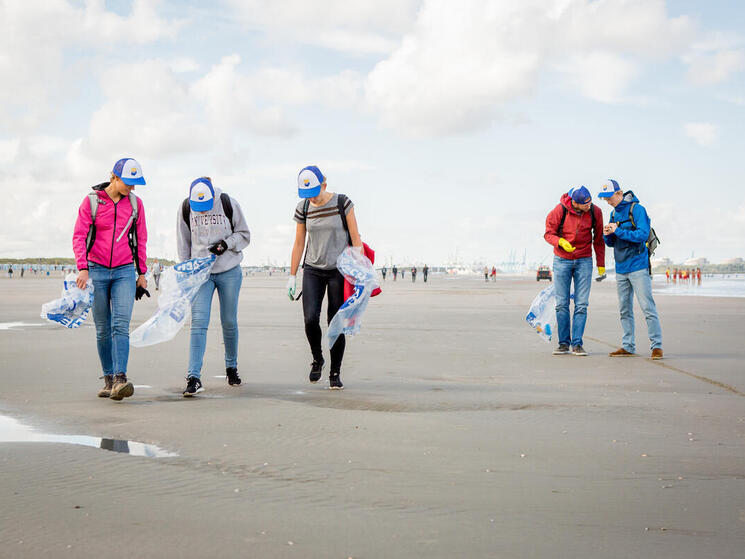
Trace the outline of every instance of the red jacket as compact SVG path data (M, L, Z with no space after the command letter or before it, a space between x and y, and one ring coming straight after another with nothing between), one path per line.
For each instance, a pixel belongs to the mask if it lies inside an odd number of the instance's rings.
M591 208L595 215L594 239L592 228L592 217L589 212L580 213L573 208L571 197L566 193L562 195L560 203L548 214L546 221L544 239L554 247L554 254L564 259L578 259L592 256L592 248L594 244L597 267L605 267L605 246L602 233L603 223L603 217L601 209L593 204ZM560 238L566 239L576 250L570 253L561 248L558 244ZM564 210L563 208L568 209L561 234L558 230Z

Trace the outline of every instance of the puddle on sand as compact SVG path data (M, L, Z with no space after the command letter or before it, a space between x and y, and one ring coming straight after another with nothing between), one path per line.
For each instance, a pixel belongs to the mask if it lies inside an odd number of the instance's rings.
M176 457L177 453L167 451L155 445L132 441L102 438L78 435L60 435L40 433L10 417L0 415L0 443L7 442L44 442L73 444L92 447L127 454L153 458Z
M26 327L32 327L43 326L46 324L40 323L36 323L14 322L7 322L5 323L0 323L0 331L3 330L18 329L22 329Z

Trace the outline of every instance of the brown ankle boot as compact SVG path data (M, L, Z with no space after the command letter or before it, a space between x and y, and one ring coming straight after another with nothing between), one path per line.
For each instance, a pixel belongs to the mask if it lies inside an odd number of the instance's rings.
M626 357L635 355L636 354L627 351L623 348L620 348L617 350L609 353L609 356L614 357Z
M654 360L658 360L663 359L663 352L662 348L656 348L652 350L651 359Z
M104 388L100 389L97 395L102 398L109 398L111 394L111 390L113 385L113 375L104 375L103 380L104 378Z
M121 400L125 397L133 396L134 390L133 384L127 380L126 374L120 373L114 376L113 384L111 391L110 398L114 400Z

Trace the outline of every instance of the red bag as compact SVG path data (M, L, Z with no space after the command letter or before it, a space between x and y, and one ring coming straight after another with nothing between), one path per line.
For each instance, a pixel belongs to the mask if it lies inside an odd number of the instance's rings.
M370 248L367 244L363 242L363 252L366 257L374 264L375 256L374 250ZM350 281L345 280L344 289L344 301L354 292L354 285L349 282ZM371 293L371 297L374 297L380 294L382 291L380 287L378 287Z

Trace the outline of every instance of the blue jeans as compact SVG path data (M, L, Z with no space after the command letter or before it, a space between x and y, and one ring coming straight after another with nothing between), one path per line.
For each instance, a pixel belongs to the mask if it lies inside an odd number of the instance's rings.
M89 275L94 287L94 297L92 309L96 330L97 348L104 375L110 375L127 372L129 349L129 328L136 291L136 277L133 263L111 268L89 262Z
M208 280L201 286L192 304L192 316L189 361L187 376L200 377L206 345L207 330L209 324L213 292L217 289L219 299L221 324L225 349L225 360L226 368L237 367L238 345L239 334L237 320L238 300L242 281L241 266L236 266L232 269L216 274L211 274Z
M592 276L592 257L573 259L565 259L554 255L553 270L553 279L555 288L557 324L559 341L559 345L583 346L583 335L587 318L587 312ZM574 281L574 310L571 327L571 337L570 334L570 316L569 312L570 292L572 280Z
M623 330L622 346L627 352L635 353L633 298L635 293L646 320L648 333L651 344L651 349L662 348L662 332L655 302L652 295L652 279L647 269L643 269L626 274L616 274L617 288L621 322Z

